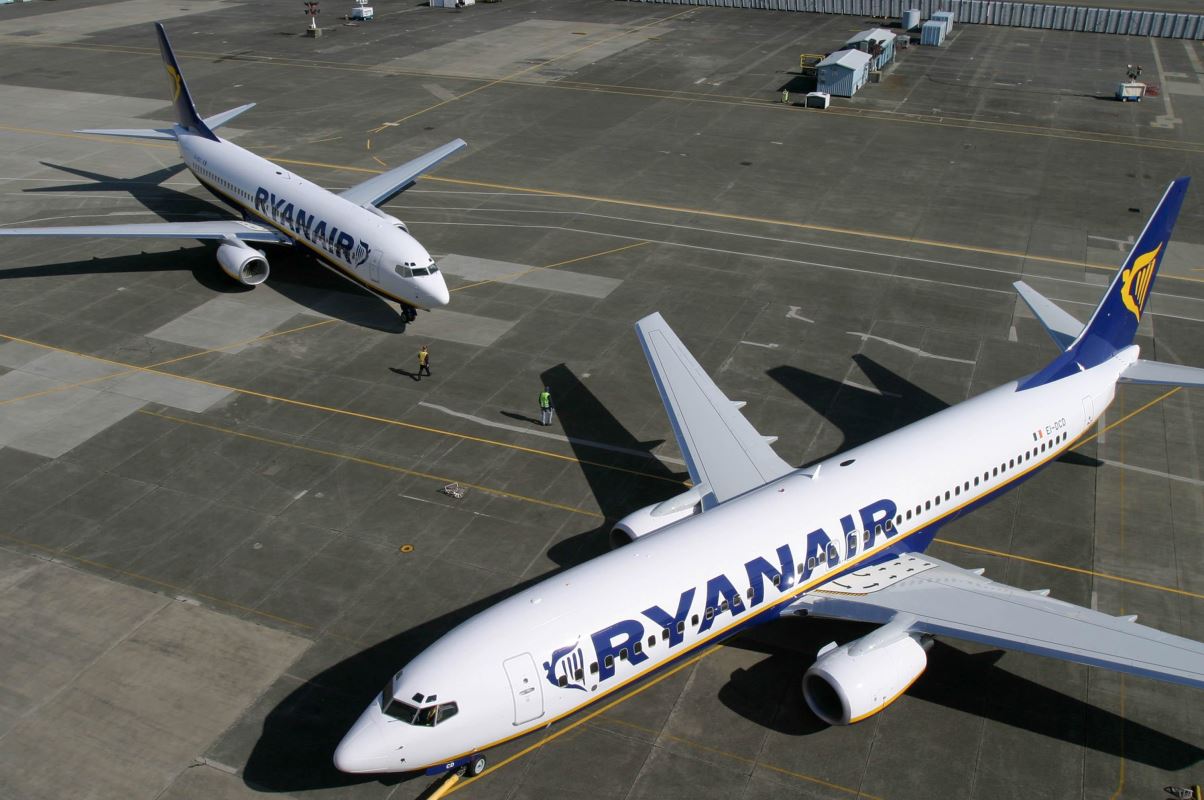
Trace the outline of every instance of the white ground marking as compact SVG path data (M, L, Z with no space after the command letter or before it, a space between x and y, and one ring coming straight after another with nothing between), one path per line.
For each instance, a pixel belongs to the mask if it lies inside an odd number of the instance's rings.
M881 337L873 335L867 333L848 331L847 334L859 337L863 342L871 340L887 344L912 353L920 357L973 365L977 362L975 360L944 356L930 353L919 348Z
M1173 128L1177 125L1181 124L1182 120L1174 115L1170 92L1164 90L1161 95L1163 99L1166 113L1157 117L1153 122L1149 123L1151 127L1164 128ZM1167 82L1164 74L1157 42L1155 38L1149 38L1154 60L1160 81L1165 88Z
M853 381L849 379L844 379L841 384L874 394L886 397L901 398L901 395L893 392L886 392L881 390L876 387L867 386Z
M1107 465L1131 471L1163 478L1173 481L1186 483L1195 486L1204 487L1204 480L1196 479L1172 474L1165 472L1123 463L1121 462L1108 459L1098 459Z
M646 451L577 438L500 422L453 410L443 406L421 401L417 405L482 425L571 444L577 444L591 447L685 466L684 460L667 456L657 455Z
M805 317L800 314L801 307L797 306L789 306L789 309L786 315L786 318L800 320L809 323L814 323L814 320Z
M739 343L746 345L769 349L779 349L780 345L777 343L761 343L744 340L740 340Z

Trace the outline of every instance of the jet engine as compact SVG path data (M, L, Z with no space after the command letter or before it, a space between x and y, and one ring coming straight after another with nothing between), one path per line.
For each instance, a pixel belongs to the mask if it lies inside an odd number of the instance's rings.
M615 525L610 534L610 544L612 549L616 549L663 528L670 524L698 513L701 508L700 504L702 495L696 487L686 492L657 504L651 505L628 514Z
M374 205L365 205L363 207L394 227L404 232L409 233L408 228L405 223L396 217L388 214L382 211Z
M807 703L815 714L830 725L841 725L853 723L879 712L899 697L916 680L926 667L926 647L931 640L920 641L911 634L895 632L895 638L882 642L878 632L884 632L885 628L840 647L834 642L820 650L819 657L803 676L803 692Z
M255 286L264 282L269 277L269 266L265 252L254 249L240 241L227 241L218 246L217 259L224 272L232 278L247 286Z

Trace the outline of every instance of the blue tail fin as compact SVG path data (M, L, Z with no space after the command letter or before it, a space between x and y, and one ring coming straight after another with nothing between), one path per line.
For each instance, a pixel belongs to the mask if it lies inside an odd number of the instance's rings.
M1045 368L1023 382L1019 388L1024 389L1045 384L1102 363L1133 343L1143 313L1183 202L1190 179L1182 176L1170 184L1124 263L1115 276L1101 302L1077 339L1056 359Z
M165 68L170 79L172 98L175 109L177 122L180 127L193 134L217 141L216 136L198 114L195 107L162 24L156 22L155 27Z

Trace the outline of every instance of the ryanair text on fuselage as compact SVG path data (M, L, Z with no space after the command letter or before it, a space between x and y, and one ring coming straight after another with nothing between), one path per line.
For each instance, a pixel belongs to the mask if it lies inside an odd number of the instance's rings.
M355 266L360 266L368 259L371 252L370 245L333 226L329 226L325 220L317 219L314 214L309 214L284 197L280 197L262 187L257 187L255 195L255 209L322 250Z
M832 560L825 557L834 541L824 528L818 528L806 534L802 559L796 562L791 546L787 542L776 549L776 565L760 555L744 564L744 570L751 593L746 596L740 593L732 579L723 573L706 580L701 605L695 603L696 586L682 591L672 612L655 605L641 612L671 649L682 644L687 623L693 610L700 635L711 629L721 613L730 613L734 618L761 605L766 601L765 584L771 582L779 594L787 591L797 571L799 584L805 583L820 565ZM548 682L557 687L586 691L584 667L587 663L591 674L596 670L598 683L614 677L616 659L638 664L649 658L642 645L647 633L646 623L638 619L623 619L589 635L594 653L592 659L586 657L580 643L556 649L543 665ZM898 529L888 522L896 515L897 503L883 498L839 518L845 544L843 560L847 561L874 546L877 536L891 538L898 534ZM869 532L868 541L861 536L858 532Z

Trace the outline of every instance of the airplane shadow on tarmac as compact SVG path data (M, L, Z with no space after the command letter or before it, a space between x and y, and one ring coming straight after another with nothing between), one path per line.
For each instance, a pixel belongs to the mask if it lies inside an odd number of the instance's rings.
M878 392L860 388L788 365L770 368L767 374L837 428L843 436L843 442L831 452L815 457L806 457L805 464L816 463L844 451L866 443L947 408L951 405L866 356L857 353L852 359ZM1060 456L1058 462L1098 468L1103 463L1082 453L1070 451Z
M301 680L265 717L263 727L244 768L244 783L258 791L289 792L380 782L391 785L423 777L419 775L353 776L338 772L331 761L336 745L390 676L457 624L545 578L547 573L427 621ZM1002 650L971 655L938 641L929 654L929 670L907 691L909 696L1101 752L1164 769L1179 769L1199 761L1204 753L1196 747L994 666ZM639 442L565 365L558 365L540 375L556 400L558 421L574 444L574 450L606 520L601 525L554 544L548 553L561 571L608 551L608 528L626 513L679 493L683 477L650 455L659 442ZM870 626L824 620L787 618L745 633L727 642L731 646L764 653L768 656L747 670L737 670L719 692L719 700L735 712L774 731L791 736L814 735L828 727L810 713L801 695L801 677L820 647L830 641L848 642L870 630ZM833 405L837 390L861 391L788 366L771 369L769 374L845 431L844 449L943 408L945 404L866 358L858 362L884 394L866 393L857 402L855 419L841 416L854 410L849 402ZM591 446L583 441L601 442L628 450L650 452L647 458ZM874 429L866 420L882 419L881 429ZM618 473L608 465L646 474Z
M1204 758L1203 749L996 666L1006 652L993 649L971 655L937 639L928 655L928 668L908 690L905 696L1110 755L1169 771L1187 768ZM719 700L730 709L774 732L795 736L811 735L828 727L810 712L802 695L802 676L813 662L817 650L831 641L848 642L872 630L873 626L838 621L787 617L734 639L730 645L766 654L766 658L747 669L736 670L719 692ZM941 736L939 731L918 731L916 736Z
M407 326L399 313L386 300L331 272L303 247L251 244L267 253L270 271L269 287L298 305L354 325L387 332L404 332ZM100 258L28 267L0 268L0 280L90 274L143 274L188 270L198 284L216 293L241 294L252 290L225 275L216 261L216 246L212 243L198 243L171 253L162 252ZM46 166L84 178L88 182L26 189L27 193L102 193L125 192L160 219L149 222L177 222L236 219L238 212L219 203L160 185L185 169L181 163L126 180L72 167L42 162ZM140 218L113 222L145 222Z

